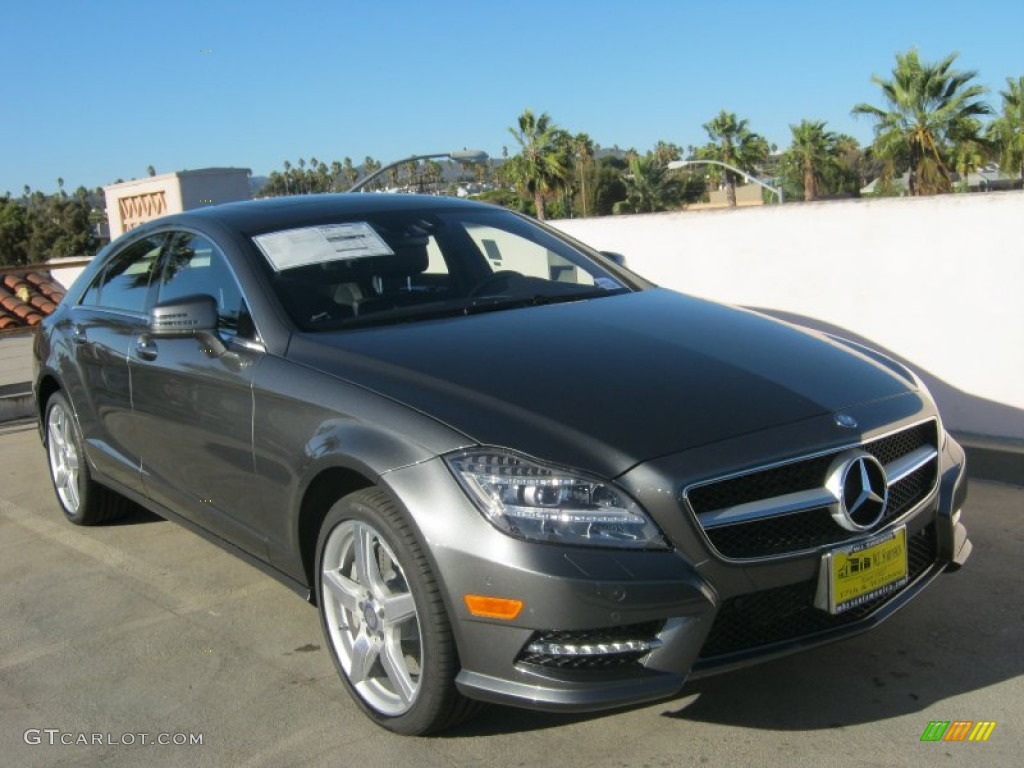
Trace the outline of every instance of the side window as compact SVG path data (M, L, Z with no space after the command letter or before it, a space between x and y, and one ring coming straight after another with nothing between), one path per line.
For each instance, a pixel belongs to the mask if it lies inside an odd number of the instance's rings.
M118 310L124 310L142 313L146 311L146 300L152 276L156 269L158 257L167 236L162 234L145 238L129 246L113 256L82 297L82 304Z
M216 299L218 307L218 330L224 335L250 337L255 333L243 301L241 291L227 264L225 257L215 245L203 236L181 231L174 236L168 249L159 283L158 302L165 302L196 294L207 294Z
M592 276L562 256L550 250L543 245L528 239L514 232L502 230L485 224L466 223L466 231L485 255L493 271L511 270L523 275L550 281L592 285L594 281Z
M427 247L428 259L428 265L425 274L444 275L448 275L448 267L440 248L435 238L431 236L428 241Z

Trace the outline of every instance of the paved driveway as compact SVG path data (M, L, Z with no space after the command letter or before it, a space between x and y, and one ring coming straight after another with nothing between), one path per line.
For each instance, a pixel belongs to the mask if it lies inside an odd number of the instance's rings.
M494 708L472 723L442 738L410 739L391 735L370 724L347 699L326 653L316 611L275 581L177 526L141 512L120 524L81 530L63 522L46 477L44 455L33 427L0 427L0 765L209 766L523 766L838 765L1016 765L1024 744L1024 489L975 482L966 518L976 547L974 557L961 573L940 578L925 594L876 631L845 642L740 672L693 683L673 700L615 713L585 717L554 716ZM996 720L988 743L920 743L930 720Z

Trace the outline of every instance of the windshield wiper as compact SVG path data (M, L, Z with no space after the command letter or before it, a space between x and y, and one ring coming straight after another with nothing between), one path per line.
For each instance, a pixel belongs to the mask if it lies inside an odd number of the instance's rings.
M462 302L404 307L347 319L316 329L324 331L340 330L397 324L450 317L478 314L509 309L569 302L619 294L629 292L626 288L611 290L601 289L555 294L536 294L532 295L484 297Z
M465 307L464 313L468 314L520 307L556 304L620 294L626 292L626 288L611 290L601 289L553 294L536 294L528 296L499 296L477 299Z

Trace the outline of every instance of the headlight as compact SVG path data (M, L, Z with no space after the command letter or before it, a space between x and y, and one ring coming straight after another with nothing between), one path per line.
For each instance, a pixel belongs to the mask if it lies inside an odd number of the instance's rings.
M576 472L537 463L511 453L494 450L464 451L446 458L447 463L470 498L489 521L501 531L521 538L552 543L621 548L668 548L661 532L640 506L621 490L609 484Z

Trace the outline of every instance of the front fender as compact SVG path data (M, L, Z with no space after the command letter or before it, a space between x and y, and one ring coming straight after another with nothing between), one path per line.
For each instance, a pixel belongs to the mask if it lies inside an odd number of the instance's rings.
M304 502L311 492L334 494L334 499L316 499L320 511L350 489L386 483L382 478L392 471L425 461L443 453L467 447L473 443L464 435L411 408L345 380L276 356L268 356L260 366L253 387L253 442L254 482L258 483L271 559L283 570L296 577L302 575L301 553L311 533L309 521L303 522ZM330 476L327 490L318 484L326 476Z

